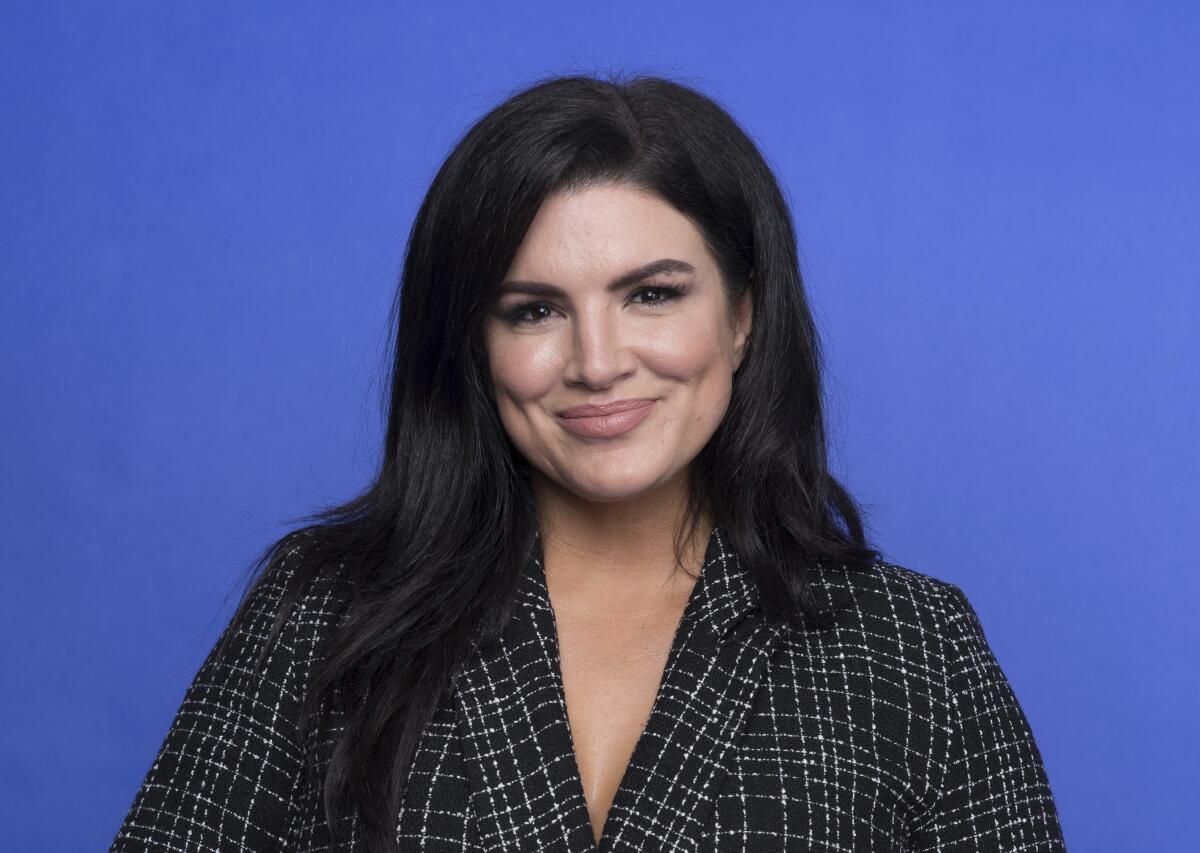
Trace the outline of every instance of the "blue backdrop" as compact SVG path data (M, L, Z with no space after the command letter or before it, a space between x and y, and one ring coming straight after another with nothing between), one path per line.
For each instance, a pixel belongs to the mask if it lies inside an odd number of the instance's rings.
M8 3L0 53L2 426L3 696L0 816L10 850L96 851L110 842L196 669L230 615L238 572L296 515L346 497L367 480L379 439L385 324L407 232L425 186L459 132L512 89L548 72L638 70L672 75L719 98L759 141L791 196L811 299L827 344L835 468L871 512L873 535L894 561L964 587L1037 735L1072 850L1198 850L1196 601L1200 511L1198 276L1200 265L1200 16L1194 4L713 4L681 3Z

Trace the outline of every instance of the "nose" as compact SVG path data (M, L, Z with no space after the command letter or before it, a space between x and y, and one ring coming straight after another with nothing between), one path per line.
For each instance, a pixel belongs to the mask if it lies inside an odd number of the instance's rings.
M569 383L577 383L598 389L607 388L620 378L632 372L636 363L635 357L624 341L619 323L613 315L603 310L588 312L580 312L576 315L571 342L571 349L563 378Z

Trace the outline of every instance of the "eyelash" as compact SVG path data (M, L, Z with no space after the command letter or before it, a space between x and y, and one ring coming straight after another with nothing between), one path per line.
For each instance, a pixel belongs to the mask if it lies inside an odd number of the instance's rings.
M648 291L654 291L662 294L661 298L655 301L641 304L654 306L668 303L682 297L686 291L685 287L666 284L658 285L645 285L634 291L634 295ZM526 312L541 307L548 305L543 302L528 302L511 308L504 316L508 323L515 326L537 326L544 318L539 318L535 320L526 320L522 317Z

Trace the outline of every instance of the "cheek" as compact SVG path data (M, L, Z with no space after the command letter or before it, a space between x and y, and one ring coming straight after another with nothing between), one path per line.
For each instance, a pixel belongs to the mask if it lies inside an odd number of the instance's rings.
M678 324L663 325L651 339L647 340L645 350L657 373L681 383L707 383L719 379L733 369L721 344L720 330L712 323L682 322Z
M552 347L530 338L526 339L509 339L489 346L489 365L492 380L500 405L537 400L553 389L561 372L557 351Z
M691 455L698 451L711 437L727 411L732 389L732 363L721 336L721 329L716 321L664 326L647 351L655 373L669 380L674 387L672 405L665 411L667 431L663 439L679 443L675 452Z

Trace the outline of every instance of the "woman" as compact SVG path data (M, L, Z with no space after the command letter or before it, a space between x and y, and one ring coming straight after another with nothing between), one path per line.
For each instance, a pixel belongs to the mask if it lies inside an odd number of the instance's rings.
M112 850L363 850L1055 851L1064 849L1054 802L1033 733L960 588L887 561L866 544L858 506L827 468L818 340L799 274L790 212L767 163L731 117L705 96L669 80L568 77L541 81L487 114L461 140L434 179L411 233L399 296L389 420L381 468L368 490L348 503L315 515L259 558L260 574L192 684L113 845Z

